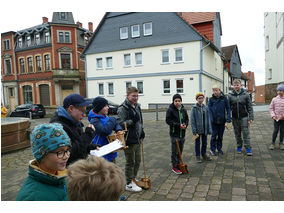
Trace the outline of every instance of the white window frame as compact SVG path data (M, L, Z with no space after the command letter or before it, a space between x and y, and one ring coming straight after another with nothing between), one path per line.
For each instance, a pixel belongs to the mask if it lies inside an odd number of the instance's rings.
M31 46L31 36L30 35L26 37L27 46L29 46L27 47ZM28 38L29 38L29 39L28 40Z
M184 61L184 57L183 48L181 47L177 48L174 48L175 53L174 54L174 58L175 56L174 60L175 62L173 63L183 63ZM182 51L182 60L177 61L176 58L177 60L177 56L176 51L177 51L180 50Z
M50 33L49 32L45 32L44 36L45 34L45 43L50 43Z
M184 94L184 79L182 78L178 78L176 79L175 79L176 93L183 94ZM183 87L182 87L182 92L178 91L178 89L181 89L181 88L178 88L177 85L177 81L179 81L180 79L183 83L182 82L183 86L182 84Z
M161 64L169 64L170 62L170 53L169 49L162 49L161 52ZM168 61L166 62L163 61L163 52L164 52L167 51L168 53Z
M112 69L113 67L113 60L112 56L107 57L105 58L106 60L106 69ZM111 59L111 66L108 66L108 59Z
M120 38L121 40L128 39L128 27L121 27L120 30ZM125 36L122 31L124 29L126 29L126 31Z
M104 96L104 83L98 83L98 90L99 96ZM102 95L100 92L100 85L102 85Z
M162 94L165 95L171 95L171 80L169 79L162 79ZM165 81L169 81L169 88L165 88L170 91L168 92L170 93L165 93L165 89L164 84Z
M142 52L136 52L135 55L135 66L142 66L143 64L143 57ZM141 54L141 63L138 64L137 61L137 55L140 54Z
M136 83L136 87L138 90L138 95L144 95L144 81L142 80L137 80ZM142 93L139 92L138 83L142 83Z
M98 70L102 70L103 68L103 58L96 58L96 69ZM98 66L98 61L101 60L101 67Z
M125 54L124 55L124 67L130 67L131 65L131 54L129 53ZM126 64L127 60L126 59L127 56L129 56L129 64Z
M114 84L115 83L111 82L106 83L108 84L108 96L114 96ZM111 95L110 90L110 85L112 85L112 88L113 92Z
M131 87L132 85L132 81L125 81L125 91L126 89L125 94L127 94L127 88L128 88ZM127 84L130 83L130 86L129 87L127 87Z
M144 23L143 26L143 30L144 36L148 36L152 35L153 30L152 25L153 27L152 22L146 22L148 23ZM147 33L146 32L146 24L151 24L151 32Z
M131 34L132 38L135 38L140 37L140 25L138 24L134 25L132 25L131 28ZM134 27L138 27L138 30L136 31L134 31ZM138 32L136 36L134 33L134 32Z
M19 39L18 37L18 44L19 48L22 48L23 44L23 40L21 36Z

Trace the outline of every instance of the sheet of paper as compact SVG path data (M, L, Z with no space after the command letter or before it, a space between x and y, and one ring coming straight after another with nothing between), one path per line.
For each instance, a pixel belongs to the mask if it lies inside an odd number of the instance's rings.
M116 140L112 142L107 145L100 147L99 150L92 150L91 149L90 154L94 156L99 157L103 156L117 150L123 147L124 147L124 146L120 140L116 139Z

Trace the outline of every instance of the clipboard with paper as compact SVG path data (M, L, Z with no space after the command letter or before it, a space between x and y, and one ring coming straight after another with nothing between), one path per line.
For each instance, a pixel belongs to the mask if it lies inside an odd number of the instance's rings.
M91 149L90 154L97 157L101 157L105 155L115 151L124 147L125 145L119 140L117 139L112 142L106 145L101 147L97 150L92 150Z

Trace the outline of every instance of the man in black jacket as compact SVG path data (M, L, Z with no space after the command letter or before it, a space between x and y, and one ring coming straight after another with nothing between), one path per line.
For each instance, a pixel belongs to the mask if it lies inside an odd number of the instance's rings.
M63 103L63 107L59 105L58 109L50 120L50 123L58 123L62 124L63 128L66 132L70 138L72 147L70 157L67 163L67 165L77 160L86 158L92 149L96 149L96 145L92 144L91 142L94 136L94 127L90 124L86 128L84 133L83 128L84 124L80 121L86 116L86 106L91 103L84 100L82 96L78 94L71 94L64 99Z

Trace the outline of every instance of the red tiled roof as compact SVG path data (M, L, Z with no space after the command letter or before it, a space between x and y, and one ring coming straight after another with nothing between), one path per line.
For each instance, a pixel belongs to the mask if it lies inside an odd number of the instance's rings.
M203 23L205 22L214 21L216 16L216 12L182 12L182 16L191 24Z

